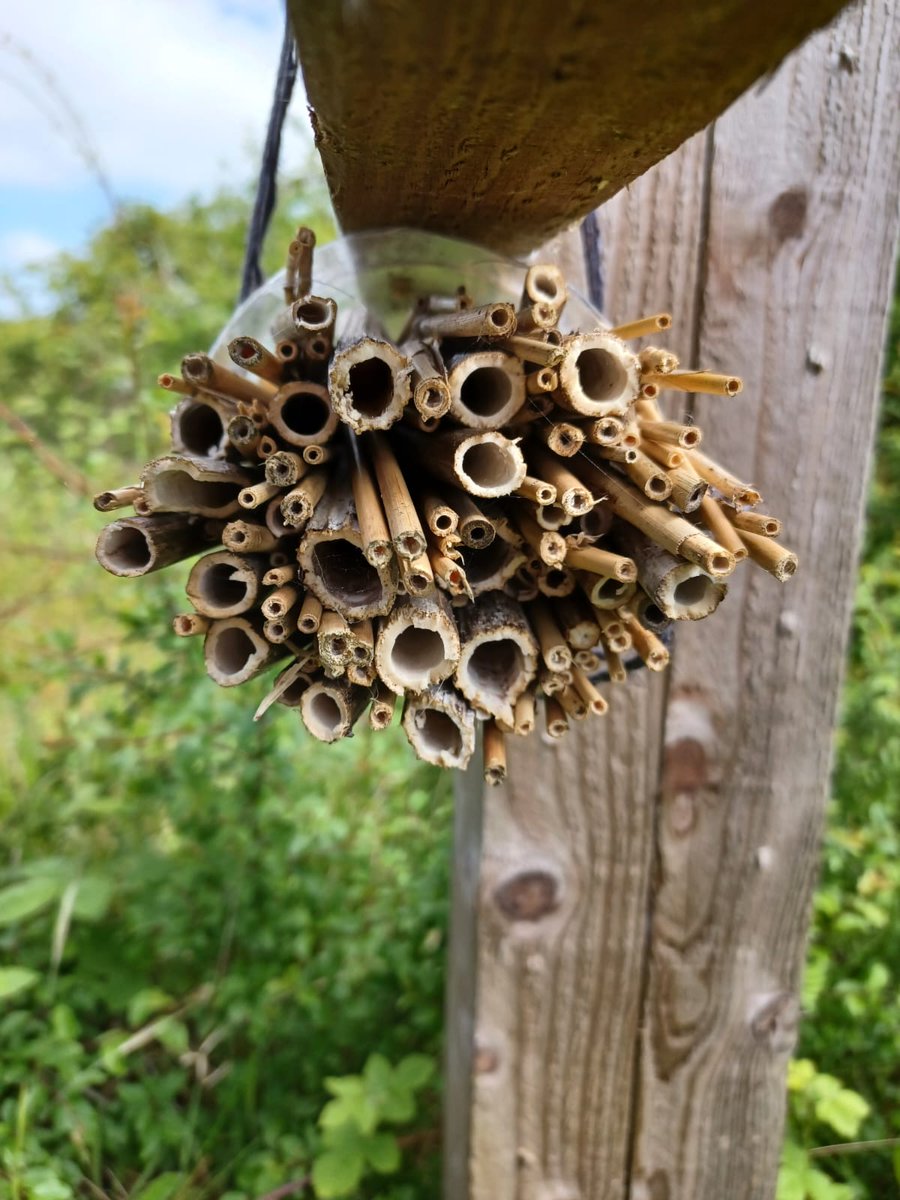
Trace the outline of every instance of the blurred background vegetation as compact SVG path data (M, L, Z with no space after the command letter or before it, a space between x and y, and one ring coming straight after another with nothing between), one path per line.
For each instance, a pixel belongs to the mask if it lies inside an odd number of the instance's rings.
M167 212L123 206L82 257L63 256L41 272L47 310L0 324L0 611L3 621L0 810L0 1200L275 1198L306 1194L430 1200L439 1194L439 1085L451 801L449 779L413 760L396 729L321 750L304 737L295 714L276 712L254 727L247 698L209 684L198 645L172 636L170 618L184 607L182 569L136 581L113 581L93 564L93 540L104 519L90 507L93 492L134 481L138 466L166 443L168 397L154 388L155 375L209 344L233 309L250 197L234 193ZM879 1200L899 1193L893 1140L900 1120L900 834L900 577L895 516L900 495L900 318L895 314L864 561L859 582L834 786L804 997L805 1018L790 1078L790 1123L779 1200ZM325 196L300 185L284 195L269 238L266 267L274 270L292 229L303 220L324 240L332 233Z

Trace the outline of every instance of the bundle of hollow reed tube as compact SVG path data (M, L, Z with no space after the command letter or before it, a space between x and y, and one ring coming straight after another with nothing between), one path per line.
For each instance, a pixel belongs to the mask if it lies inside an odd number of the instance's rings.
M384 730L402 705L402 727L419 758L444 767L466 767L476 745L476 722L483 721L484 777L496 784L506 776L506 735L528 735L540 719L550 738L560 738L572 723L608 710L597 680L623 683L633 662L659 672L669 663L664 631L674 622L709 617L725 596L727 580L742 559L749 558L783 582L796 570L797 558L777 542L781 522L758 512L761 495L707 455L697 424L665 418L657 402L662 391L735 397L742 385L737 377L682 369L674 354L655 347L633 352L627 341L666 331L672 320L664 313L616 327L563 332L566 280L553 265L527 269L520 301L474 305L465 291L418 298L401 335L392 342L363 306L338 313L334 299L311 294L314 235L301 228L289 248L282 313L272 326L269 345L246 335L229 342L229 363L195 352L158 382L179 398L171 416L172 450L145 466L139 483L97 496L99 510L134 509L102 529L96 548L100 565L116 576L139 576L193 557L186 590L192 608L173 619L176 634L203 636L206 671L221 686L241 685L281 663L256 717L275 704L296 708L309 734L327 743L350 735L367 710L370 727Z

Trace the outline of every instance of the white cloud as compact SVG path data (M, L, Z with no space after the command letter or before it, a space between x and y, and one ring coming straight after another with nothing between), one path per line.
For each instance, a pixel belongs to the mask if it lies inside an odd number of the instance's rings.
M0 236L0 261L14 269L38 264L53 258L60 250L58 243L39 232L31 230L13 230Z
M83 161L40 110L54 104L38 74L14 50L24 45L56 79L81 117L115 190L126 195L161 194L175 198L234 178L246 179L252 168L247 148L263 140L281 41L283 10L277 0L138 0L45 0L6 6L0 21L0 185L35 186L51 189L83 185L89 177ZM289 161L300 162L310 142L308 135L294 135L284 149ZM304 115L302 90L298 80L293 113Z

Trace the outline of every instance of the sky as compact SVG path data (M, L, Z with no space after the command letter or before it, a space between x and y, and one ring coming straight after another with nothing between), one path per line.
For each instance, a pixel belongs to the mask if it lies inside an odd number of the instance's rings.
M79 121L116 198L169 206L192 194L208 194L224 183L243 183L255 175L271 102L283 31L283 6L276 0L26 0L0 7L0 270L21 278L22 268L64 249L77 252L110 214L110 200L77 146ZM301 169L311 144L302 88L298 79L282 154L283 167Z

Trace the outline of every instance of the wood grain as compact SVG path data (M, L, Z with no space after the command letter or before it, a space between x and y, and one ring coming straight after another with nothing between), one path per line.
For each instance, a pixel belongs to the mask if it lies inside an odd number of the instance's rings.
M757 570L741 569L715 618L679 631L666 726L648 993L646 998L632 1200L763 1200L772 1196L782 1133L785 1065L795 1042L800 978L819 844L876 412L885 316L893 267L900 185L897 15L892 4L877 2L850 9L831 30L813 37L759 92L741 100L714 128L697 363L742 374L747 386L738 401L697 397L693 407L710 451L762 490L765 510L784 518L784 542L800 554L801 572L786 586Z
M527 251L607 199L702 128L812 30L840 9L840 0L808 0L806 4L736 0L671 0L665 6L583 1L562 5L539 1L448 4L441 0L352 0L338 5L291 0L290 6L318 146L340 224L345 231L404 226L460 236L502 250Z

